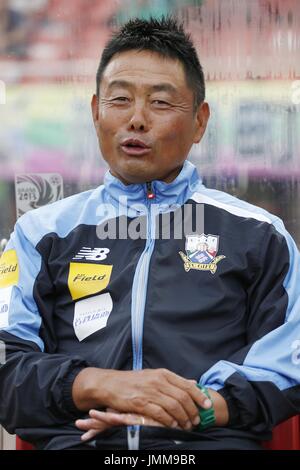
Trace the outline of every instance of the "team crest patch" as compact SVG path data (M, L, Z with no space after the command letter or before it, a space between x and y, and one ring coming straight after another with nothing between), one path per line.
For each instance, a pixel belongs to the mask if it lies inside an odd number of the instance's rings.
M186 237L185 249L186 253L185 255L181 250L179 253L184 262L184 268L187 273L191 269L206 271L210 271L214 275L217 269L217 264L223 259L227 257L223 255L217 256L219 245L219 236L213 235L205 235L204 233L200 235L190 235Z

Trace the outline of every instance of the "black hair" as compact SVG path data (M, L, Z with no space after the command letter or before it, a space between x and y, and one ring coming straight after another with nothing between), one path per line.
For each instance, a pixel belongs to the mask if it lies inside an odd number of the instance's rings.
M162 56L178 60L183 64L188 85L194 91L194 101L195 109L205 100L205 84L203 71L195 48L189 34L184 31L183 23L179 23L177 19L171 16L163 16L159 18L142 19L138 18L131 19L121 27L119 31L115 32L104 48L96 76L96 93L99 98L100 84L104 70L114 55L121 52L131 50L136 50L140 51L145 50L156 52Z

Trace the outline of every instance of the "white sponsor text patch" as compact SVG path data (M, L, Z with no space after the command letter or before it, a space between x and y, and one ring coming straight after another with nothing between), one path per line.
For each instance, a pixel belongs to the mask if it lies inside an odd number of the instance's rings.
M113 307L112 299L110 293L105 293L83 300L77 301L75 305L73 325L75 333L79 341L81 341L90 335L106 326L108 319Z

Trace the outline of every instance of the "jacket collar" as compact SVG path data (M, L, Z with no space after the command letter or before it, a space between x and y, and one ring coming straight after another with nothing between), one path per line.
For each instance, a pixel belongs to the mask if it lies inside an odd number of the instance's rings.
M171 206L175 204L183 205L188 200L192 194L201 183L201 179L198 174L196 167L190 162L186 160L179 174L171 183L167 183L157 180L151 182L152 191L154 195L153 203ZM128 206L135 204L149 204L150 201L147 197L147 187L146 183L126 185L108 171L105 173L104 184L109 200L113 200L117 202L122 198L126 197Z

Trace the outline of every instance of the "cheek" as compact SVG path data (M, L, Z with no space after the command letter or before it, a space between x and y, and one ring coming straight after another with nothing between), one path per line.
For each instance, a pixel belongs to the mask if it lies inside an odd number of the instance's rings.
M165 120L162 124L158 129L159 140L164 143L168 145L172 144L176 144L177 148L185 148L190 141L192 136L192 123L181 118L173 119L175 118L171 119Z
M107 135L108 134L114 134L118 129L122 123L122 113L118 112L116 112L116 110L109 107L102 107L99 111L98 129L100 133Z
M96 129L97 136L100 149L104 159L107 161L107 155L108 155L112 156L114 145L113 146L114 141L114 137L115 133L112 129L110 124L105 121L98 121L98 123Z
M97 135L103 145L108 146L111 144L111 141L116 133L118 128L118 125L115 120L111 119L107 119L99 118L96 129Z
M107 104L106 105L102 104L99 108L99 121L104 121L102 122L108 121L112 119L117 117L117 113L116 113L114 108L111 105Z

